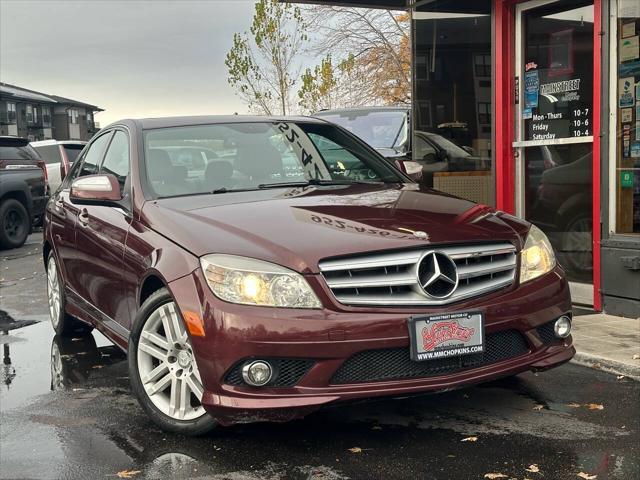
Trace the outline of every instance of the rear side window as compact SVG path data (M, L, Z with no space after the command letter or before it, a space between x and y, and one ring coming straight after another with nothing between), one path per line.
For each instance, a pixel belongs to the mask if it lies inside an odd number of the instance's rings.
M40 155L46 164L61 163L61 157L59 147L58 145L44 145L46 146L33 147Z
M100 173L105 174L111 174L115 176L120 184L121 189L123 189L129 172L129 148L127 135L121 131L116 131L107 151L102 165L100 169Z
M63 145L69 164L73 164L84 147L84 145Z
M78 176L85 176L98 173L98 168L106 147L111 137L111 133L107 133L97 138L90 146L84 157L82 166Z
M0 159L7 160L38 160L41 158L36 151L30 146L21 147L5 146L0 146Z

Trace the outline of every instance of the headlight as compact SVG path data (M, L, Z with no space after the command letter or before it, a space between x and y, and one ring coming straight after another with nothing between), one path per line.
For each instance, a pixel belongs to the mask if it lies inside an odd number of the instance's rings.
M552 270L556 264L556 258L552 247L546 235L535 225L531 225L524 247L521 253L520 270L520 284L538 277Z
M218 298L231 303L290 308L321 308L320 302L306 281L300 274L275 264L245 257L213 254L201 257L200 261L207 282L212 291Z

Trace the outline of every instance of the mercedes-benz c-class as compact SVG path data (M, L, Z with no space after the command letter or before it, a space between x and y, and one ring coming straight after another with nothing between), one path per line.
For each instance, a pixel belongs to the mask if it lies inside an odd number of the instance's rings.
M230 116L124 120L104 128L87 145L48 204L43 245L51 320L58 335L96 328L126 352L132 389L149 416L164 430L195 435L221 425L262 420L285 421L340 402L447 390L533 370L543 370L567 362L575 353L570 336L571 306L568 284L544 233L533 225L505 213L417 185L366 144L342 128L319 119Z

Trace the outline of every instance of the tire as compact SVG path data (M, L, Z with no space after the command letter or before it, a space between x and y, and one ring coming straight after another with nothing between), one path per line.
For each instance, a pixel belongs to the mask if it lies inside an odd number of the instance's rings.
M2 200L0 207L0 248L7 249L18 248L24 244L29 234L31 225L29 214L27 210L23 204L17 200L12 198Z
M55 257L52 250L49 254L47 261L47 292L49 311L51 322L54 330L57 335L64 336L70 336L81 333L87 333L91 331L93 327L73 317L66 313L66 300L64 292L64 288Z
M172 297L165 287L152 294L142 305L136 316L128 345L128 355L129 373L132 389L142 407L153 421L164 431L190 436L203 435L216 427L217 423L204 409L200 402L204 390L201 381L189 339L182 319ZM171 403L172 391L184 393L184 396L175 392L176 404Z

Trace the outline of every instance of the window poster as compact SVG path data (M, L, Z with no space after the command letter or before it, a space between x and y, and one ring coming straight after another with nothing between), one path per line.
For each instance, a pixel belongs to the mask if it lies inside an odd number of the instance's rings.
M544 34L527 34L525 41L527 55L522 73L523 103L524 141L547 141L592 136L593 70L593 25L560 22L546 23L545 19L546 30Z
M625 38L633 36L636 34L635 23L636 22L631 22L629 23L624 23L622 26L622 37Z
M639 59L640 55L640 47L639 38L640 38L637 34L636 36L624 38L620 39L620 45L619 49L620 61L623 62Z
M619 78L618 93L618 103L620 108L633 107L635 104L635 82L634 77Z

